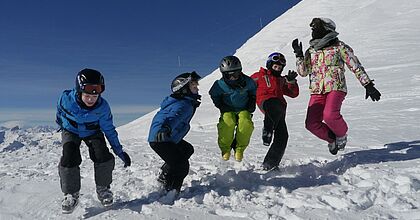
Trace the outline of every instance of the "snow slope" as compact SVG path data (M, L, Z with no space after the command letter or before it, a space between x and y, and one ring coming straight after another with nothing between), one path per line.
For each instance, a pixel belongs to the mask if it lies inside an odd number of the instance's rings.
M101 207L94 194L93 165L89 159L87 149L83 147L81 203L74 213L67 215L60 214L60 203L62 198L57 171L57 165L61 152L60 135L49 128L13 129L0 127L0 219L223 219L420 219L420 137L418 120L420 116L420 62L418 58L420 29L416 24L420 17L420 1L364 0L344 1L304 0L271 23L237 50L236 54L242 61L245 73L250 75L265 63L265 56L274 51L280 51L286 54L288 62L286 69L295 69L291 41L298 36L306 49L310 38L309 22L313 16L327 16L336 22L339 38L351 46L382 94L382 99L376 103L364 99L364 91L350 71L346 71L349 92L343 106L342 112L349 125L349 142L346 150L335 156L330 155L324 142L319 140L304 129L304 122L309 94L307 78L298 78L301 94L297 99L289 99L287 120L290 137L289 144L281 164L280 172L263 173L258 170L268 148L262 145L261 139L262 115L258 111L254 115L255 130L243 162L221 161L217 142L216 124L218 120L218 113L207 94L211 84L221 76L217 70L200 81L200 90L203 95L203 101L192 122L192 129L186 139L195 146L195 154L190 158L191 168L178 199L174 201L166 197L158 197L156 176L162 160L149 148L146 140L151 119L155 112L146 115L118 129L123 144L133 160L133 165L126 170L118 158L112 187L117 203L108 210Z

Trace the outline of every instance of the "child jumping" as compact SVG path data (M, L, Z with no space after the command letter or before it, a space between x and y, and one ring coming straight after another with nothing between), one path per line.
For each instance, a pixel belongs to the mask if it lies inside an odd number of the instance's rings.
M221 151L223 160L229 160L232 148L235 152L234 157L237 162L242 161L244 152L249 143L254 127L252 120L252 114L255 110L256 94L256 86L253 80L248 76L242 73L242 66L240 60L234 56L227 56L222 59L219 68L222 74L222 78L215 81L210 90L209 93L214 104L220 111L219 123L217 124L218 132L218 144Z
M156 114L153 119L151 125L148 138L149 144L154 151L163 159L164 163L161 168L161 172L157 180L162 183L168 192L174 190L178 193L180 192L184 179L189 172L189 159L194 152L193 146L183 139L187 134L190 128L190 121L195 113L197 107L199 107L201 97L198 93L198 81L201 77L195 72L190 73L184 73L176 77L172 82L171 86L172 94L168 96L162 101L160 110Z
M256 101L259 108L264 115L264 123L262 135L263 144L269 146L274 135L274 139L264 159L262 166L263 170L270 170L277 169L280 162L285 152L289 136L285 119L287 103L283 96L285 95L295 99L299 94L299 88L296 80L297 72L289 70L287 76L282 76L281 74L286 64L286 60L283 54L276 52L269 55L266 64L266 69L262 67L260 68L259 72L254 73L251 77L257 84L257 96Z
M347 136L348 126L341 114L341 107L347 93L344 63L353 72L360 83L366 90L366 100L369 96L373 101L379 101L381 94L374 86L373 80L369 78L365 70L353 52L352 48L337 38L338 34L335 30L336 26L332 20L327 18L313 18L310 24L312 31L312 38L309 42L310 46L303 55L302 43L295 39L292 44L296 58L297 72L303 77L309 76L311 96L308 106L305 124L306 128L317 137L328 142L328 147L331 154L336 155L339 150L343 150L347 142Z

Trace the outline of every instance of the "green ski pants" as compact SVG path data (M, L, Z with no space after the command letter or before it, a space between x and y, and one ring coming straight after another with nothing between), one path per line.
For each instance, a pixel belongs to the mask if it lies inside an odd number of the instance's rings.
M251 136L254 129L254 125L252 121L251 113L245 110L238 112L228 112L222 113L219 119L219 123L217 124L218 132L218 144L223 154L231 150L231 147L235 147L235 151L244 152L250 141ZM235 138L236 140L236 146L231 146Z

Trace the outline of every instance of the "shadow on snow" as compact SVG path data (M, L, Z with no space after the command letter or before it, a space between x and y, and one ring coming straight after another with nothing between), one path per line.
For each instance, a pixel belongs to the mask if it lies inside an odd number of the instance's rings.
M371 164L376 164L384 162L392 162L412 160L420 158L420 140L417 141L392 143L384 145L385 148L364 150L347 153L336 159L323 165L319 166L313 163L308 164L283 167L278 171L273 171L266 173L254 170L244 170L238 171L231 169L222 174L217 173L205 176L199 180L193 180L190 186L180 193L179 198L189 199L194 198L197 203L203 203L204 195L212 191L216 192L219 196L230 196L232 190L237 191L242 190L255 191L259 191L261 186L266 186L283 187L288 190L291 191L304 187L313 187L332 184L339 183L338 176L343 174L349 169L358 165ZM150 204L159 200L160 196L158 192L152 192L146 196L138 199L117 203L113 207L108 209L100 208L87 208L84 217L89 218L108 210L128 209L140 213L143 205ZM287 177L287 175L293 175L293 177Z

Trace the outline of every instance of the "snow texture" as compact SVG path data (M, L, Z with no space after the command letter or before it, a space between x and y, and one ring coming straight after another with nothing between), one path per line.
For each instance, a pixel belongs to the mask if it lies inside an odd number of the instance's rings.
M61 214L61 193L57 168L61 153L60 135L51 128L38 127L26 129L0 128L0 219L259 219L420 219L420 137L418 121L420 117L420 62L418 58L420 29L417 24L420 17L420 1L404 0L358 0L350 1L304 0L268 25L237 50L236 54L242 61L245 73L249 75L258 70L265 62L265 57L273 51L283 52L287 59L286 69L295 69L295 60L291 47L291 41L298 36L306 49L310 38L309 23L313 17L328 17L335 21L340 39L351 46L382 94L382 99L378 102L364 99L364 91L351 72L347 70L348 94L341 110L349 126L347 149L334 156L329 153L326 144L305 130L304 123L309 94L307 78L298 78L301 94L297 99L289 99L287 120L290 137L288 146L279 171L261 172L260 166L268 148L262 145L261 134L263 115L258 111L254 115L255 130L242 162L222 161L217 144L216 125L218 121L218 110L214 108L208 95L208 90L213 82L221 76L217 70L200 81L200 90L203 95L202 103L192 122L192 128L186 139L194 145L196 151L190 160L191 168L178 197L172 195L162 196L156 177L162 161L148 146L147 133L155 111L117 129L124 147L134 161L131 167L124 169L121 161L117 159L112 186L116 202L111 208L102 207L96 197L93 176L93 164L88 157L87 147L83 145L81 149L83 160L81 166L82 184L80 204L72 214L67 215Z

